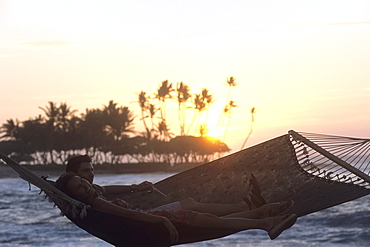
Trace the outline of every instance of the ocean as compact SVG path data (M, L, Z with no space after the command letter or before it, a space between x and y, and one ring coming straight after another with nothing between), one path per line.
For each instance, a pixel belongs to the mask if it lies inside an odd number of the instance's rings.
M106 247L111 245L87 233L73 224L66 218L61 216L58 208L56 208L41 195L39 195L40 190L32 185L30 191L28 183L19 178L0 178L0 247L23 246L42 246L65 247L71 246L92 247ZM291 228L285 231L275 240L270 240L266 232L259 230L249 230L219 239L179 246L196 247L216 247L267 246L323 246L327 247L348 246L370 246L370 195L328 209L299 218L296 224ZM165 173L152 173L147 174L103 175L97 175L95 182L102 185L117 184L131 184L146 181L157 182L173 174ZM55 180L56 176L49 179Z

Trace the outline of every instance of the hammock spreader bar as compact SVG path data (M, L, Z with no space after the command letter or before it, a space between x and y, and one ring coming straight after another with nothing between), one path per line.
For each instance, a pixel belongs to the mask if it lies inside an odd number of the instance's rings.
M365 181L369 183L370 183L370 176L357 169L341 159L333 155L327 151L296 132L292 130L291 129L288 133L295 139L304 143L309 146L313 149L327 158L341 166L354 174L361 178Z

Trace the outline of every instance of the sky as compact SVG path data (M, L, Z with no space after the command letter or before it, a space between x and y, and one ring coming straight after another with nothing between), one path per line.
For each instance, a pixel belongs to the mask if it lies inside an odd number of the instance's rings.
M253 132L246 146L251 146L286 133L290 130L346 136L370 138L370 0L318 0L302 1L244 0L240 1L212 0L183 1L173 0L96 1L0 0L0 125L11 119L26 120L43 113L39 107L45 107L49 101L58 103L65 102L79 113L84 113L86 108L101 108L111 100L123 106L128 106L138 116L137 95L141 90L153 94L164 79L175 84L182 81L191 87L192 92L199 93L202 88L208 88L216 100L210 109L209 118L210 133L214 133L214 128L227 96L226 79L232 75L239 84L231 89L230 98L239 106L233 109L226 142L233 151L238 151L249 132L251 125L250 108L256 108ZM166 111L174 118L169 127L178 134L176 104L173 100ZM143 127L137 116L135 129L142 131Z

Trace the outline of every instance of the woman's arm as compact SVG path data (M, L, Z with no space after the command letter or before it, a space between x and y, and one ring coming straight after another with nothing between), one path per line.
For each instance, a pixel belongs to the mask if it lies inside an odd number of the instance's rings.
M153 188L153 184L150 182L146 181L136 185L137 184L129 185L114 185L102 186L104 190L103 194L116 194L133 192L140 191L146 191L144 190L151 191Z
M177 242L178 240L178 233L175 227L167 218L159 216L149 214L142 212L129 209L126 209L113 204L105 200L98 197L91 202L91 206L96 209L109 213L141 221L153 223L163 223L170 233L171 241L173 242Z

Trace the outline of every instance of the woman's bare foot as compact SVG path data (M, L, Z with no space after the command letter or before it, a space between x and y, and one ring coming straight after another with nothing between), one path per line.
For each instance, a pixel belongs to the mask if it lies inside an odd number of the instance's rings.
M276 238L285 230L289 228L294 225L297 219L297 215L293 214L289 214L287 215L279 216L267 218L266 219L269 225L268 229L267 227L268 234L271 240L275 239Z
M250 210L258 208L266 204L267 203L265 199L263 198L261 194L261 190L259 184L257 180L253 174L251 174L248 185L248 191L247 195L244 199L244 200L247 204L248 205Z

